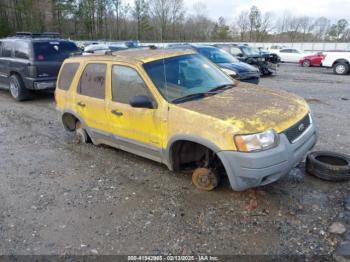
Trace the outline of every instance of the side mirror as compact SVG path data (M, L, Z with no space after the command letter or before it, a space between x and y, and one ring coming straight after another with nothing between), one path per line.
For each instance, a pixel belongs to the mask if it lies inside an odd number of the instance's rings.
M129 103L132 107L139 108L145 108L152 109L154 108L152 100L147 96L146 96L140 95L142 96L135 96L130 99Z

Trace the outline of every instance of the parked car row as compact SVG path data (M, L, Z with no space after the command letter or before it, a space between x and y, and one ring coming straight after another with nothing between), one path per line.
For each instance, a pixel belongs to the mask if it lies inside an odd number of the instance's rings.
M350 73L350 51L342 51L332 50L324 52L320 52L309 54L297 49L289 48L284 46L280 46L276 45L271 47L270 51L276 54L281 58L281 62L297 62L304 67L319 66L331 68L333 69L334 74L341 75L345 75Z
M260 74L259 69L248 64L240 61L234 57L224 50L213 46L204 45L186 44L176 44L172 45L169 45L168 48L173 49L191 49L195 51L209 59L210 61L219 66L222 70L233 78L241 81L256 84L258 84L260 79Z
M245 62L258 68L262 76L263 75L270 75L277 72L278 65L280 61L280 57L278 55L271 53L266 50L256 49L247 45L223 44L215 44L215 46L224 49L232 55L238 58L241 62Z

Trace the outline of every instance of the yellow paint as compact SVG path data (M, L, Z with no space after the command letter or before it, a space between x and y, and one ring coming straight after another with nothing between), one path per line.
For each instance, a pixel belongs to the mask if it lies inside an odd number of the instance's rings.
M285 99L286 93L290 97L292 114L279 108L269 109L263 109L248 117L243 118L233 115L224 119L200 113L185 107L180 104L176 105L167 102L160 94L143 69L142 63L193 52L189 51L162 50L146 50L141 51L128 51L118 52L116 56L96 56L76 57L68 59L63 63L79 62L80 66L69 90L65 91L57 88L55 94L58 110L70 110L82 117L88 126L109 133L161 148L166 148L170 139L176 135L183 134L204 139L210 141L222 150L236 150L233 138L235 134L250 134L264 131L271 128L281 132L293 125L308 113L309 109L306 103L302 98L284 92L279 95ZM113 65L122 65L131 67L137 71L148 87L158 105L156 109L146 109L134 108L127 104L118 103L111 100L111 69ZM79 95L76 91L81 74L88 63L103 63L107 64L106 83L106 96L105 100L96 99ZM122 112L124 116L116 116L110 112L116 110ZM81 108L77 105L78 101L86 104L86 108ZM280 119L281 115L287 115L283 121L277 121L273 119ZM269 88L263 90L269 93ZM263 120L268 116L269 121ZM247 92L251 92L247 87ZM222 100L224 104L225 96ZM244 105L249 108L249 104Z

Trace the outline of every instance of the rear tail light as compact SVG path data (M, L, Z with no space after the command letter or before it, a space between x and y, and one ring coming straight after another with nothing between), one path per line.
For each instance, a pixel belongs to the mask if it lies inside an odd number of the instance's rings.
M37 70L36 66L30 65L29 67L28 65L29 76L33 78L36 78L37 76Z

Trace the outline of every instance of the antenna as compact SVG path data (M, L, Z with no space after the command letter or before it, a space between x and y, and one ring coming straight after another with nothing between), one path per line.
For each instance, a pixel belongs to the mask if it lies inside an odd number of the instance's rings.
M162 57L163 65L164 80L165 82L165 89L167 100L169 100L169 96L168 89L167 80L166 71L165 62L164 53L163 55L163 59ZM165 50L165 46L163 40L163 28L161 28L161 41L163 50Z

